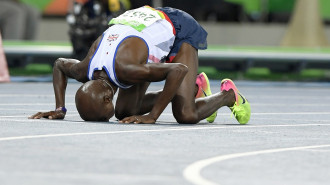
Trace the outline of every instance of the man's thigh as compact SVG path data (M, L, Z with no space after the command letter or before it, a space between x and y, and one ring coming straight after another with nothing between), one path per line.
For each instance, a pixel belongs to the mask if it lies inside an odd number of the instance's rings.
M144 82L146 83L137 84L127 89L119 89L119 91L118 96L116 101L115 112L116 116L118 119L122 119L125 117L135 115L139 113L146 91L149 86L150 82Z
M176 114L176 112L179 113L183 113L187 111L194 113L195 111L195 91L196 82L195 84L197 74L198 66L198 51L193 47L189 44L185 43L183 43L179 51L176 56L173 60L173 63L180 63L184 64L189 68L188 73L187 73L172 102L173 113Z

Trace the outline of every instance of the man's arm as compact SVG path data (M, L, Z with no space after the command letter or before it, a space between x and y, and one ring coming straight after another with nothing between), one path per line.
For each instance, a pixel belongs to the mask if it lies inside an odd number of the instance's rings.
M56 102L56 107L55 111L43 112L39 112L34 115L31 116L30 119L39 119L43 117L45 118L54 119L62 119L64 118L66 113L65 104L65 93L67 85L67 82L68 78L73 78L81 82L85 82L88 80L86 75L88 67L89 66L84 63L74 59L70 59L60 58L55 61L53 71L53 84Z
M155 123L155 122L163 111L173 98L176 92L185 76L188 71L187 66L177 63L171 64L156 64L134 65L127 65L124 72L125 76L125 83L134 84L148 81L149 82L155 82L159 81L166 80L165 83L164 88L159 97L156 101L151 111L148 115L142 116L131 116L124 119L120 121L126 123L132 122L139 123Z
M60 58L55 61L53 71L53 84L56 102L56 107L55 111L43 112L39 112L29 117L31 119L49 118L50 119L63 119L66 113L65 104L65 92L67 84L68 77L76 79L77 81L84 82L88 81L87 74L88 67L89 61L93 55L102 37L101 35L91 46L85 59L81 62L75 59L70 59Z
M77 60L73 59L67 59L61 58L57 60L56 60L54 65L53 72L53 84L56 101L56 108L63 107L65 107L65 94L67 83L68 78L72 78L84 83L84 82L88 81L87 76L87 74L88 66L80 65L78 64L82 64Z

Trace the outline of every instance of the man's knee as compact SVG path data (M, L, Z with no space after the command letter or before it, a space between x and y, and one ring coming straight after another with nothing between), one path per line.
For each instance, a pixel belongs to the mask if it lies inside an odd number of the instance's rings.
M195 124L199 122L197 113L196 113L193 111L186 111L182 110L182 111L174 113L174 116L177 122L181 124Z
M120 120L125 118L126 117L127 117L138 114L139 113L135 110L130 108L125 108L117 107L116 105L115 112L115 117Z

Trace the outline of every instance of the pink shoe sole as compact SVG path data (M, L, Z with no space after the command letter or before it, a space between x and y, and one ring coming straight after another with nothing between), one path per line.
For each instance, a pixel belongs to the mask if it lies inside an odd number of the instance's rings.
M209 84L206 74L203 72L199 74L196 79L196 84L198 87L198 91L195 97L195 98L199 98L208 96L206 92L205 93L204 89L206 90L209 86Z

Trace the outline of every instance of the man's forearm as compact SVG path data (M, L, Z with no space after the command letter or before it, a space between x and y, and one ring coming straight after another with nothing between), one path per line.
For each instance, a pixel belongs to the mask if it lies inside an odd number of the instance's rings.
M163 91L162 92L159 96L154 105L154 106L149 114L151 116L156 120L157 120L160 115L173 98L181 84L185 76L188 71L187 67L183 65L180 65L170 71L167 75L166 80Z
M67 84L67 78L66 76L61 69L61 68L63 65L63 61L57 60L54 65L53 74L53 84L55 96L56 104L56 108L61 107L65 107L65 92Z

